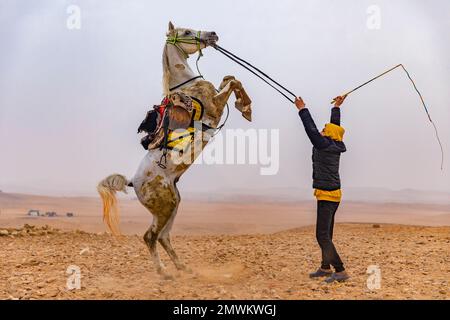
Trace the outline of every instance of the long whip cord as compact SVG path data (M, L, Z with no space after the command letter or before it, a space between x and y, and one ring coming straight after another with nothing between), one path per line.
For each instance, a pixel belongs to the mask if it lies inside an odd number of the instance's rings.
M439 135L438 130L436 125L432 119L428 109L422 95L418 89L414 81L409 73L403 64L399 64L371 79L358 86L344 94L341 96L346 96L355 91L375 80L390 72L399 67L403 69L406 74L411 82L420 99L428 118L434 129L436 138L440 148L441 154L441 170L443 170L444 158L444 151L442 143ZM334 99L331 103L335 103Z
M441 170L443 170L444 160L444 151L443 146L441 140L439 136L438 130L436 125L432 119L422 95L418 89L414 81L405 67L401 64L400 65L407 75L413 86L420 98L429 120L432 125L434 129L436 138L441 150Z

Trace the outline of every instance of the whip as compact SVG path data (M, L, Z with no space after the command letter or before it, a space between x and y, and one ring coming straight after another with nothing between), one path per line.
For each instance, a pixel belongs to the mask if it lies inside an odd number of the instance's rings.
M397 68L401 67L404 71L411 82L420 99L424 109L428 117L429 122L431 123L434 129L436 138L440 148L441 154L441 170L443 170L444 156L444 152L437 128L433 120L432 119L428 109L422 95L418 89L414 81L407 70L403 64L399 64L365 82L351 90L340 96L345 97L350 94L364 86L375 80L396 69ZM331 104L335 103L335 99L331 100Z

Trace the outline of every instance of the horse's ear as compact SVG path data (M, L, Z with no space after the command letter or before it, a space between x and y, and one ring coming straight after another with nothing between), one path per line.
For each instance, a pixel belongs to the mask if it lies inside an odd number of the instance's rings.
M172 22L170 20L168 26L168 31L173 31L175 28Z

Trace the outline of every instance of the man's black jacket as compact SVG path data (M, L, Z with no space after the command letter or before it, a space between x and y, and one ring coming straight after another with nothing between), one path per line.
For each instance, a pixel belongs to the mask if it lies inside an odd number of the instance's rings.
M322 190L331 191L336 190L341 188L339 170L340 154L346 151L346 145L341 141L337 141L325 136L322 136L316 126L308 109L305 108L299 111L299 115L302 121L308 136L313 145L313 154L312 158L313 164L313 188ZM331 112L331 118L330 122L335 125L340 126L340 108L334 107Z

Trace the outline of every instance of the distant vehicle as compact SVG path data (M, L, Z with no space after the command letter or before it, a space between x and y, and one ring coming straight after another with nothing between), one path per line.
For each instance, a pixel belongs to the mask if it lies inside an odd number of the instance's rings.
M40 216L40 212L39 210L31 209L30 209L27 214L28 216L32 216L35 217Z
M72 217L75 215L71 212L67 212L66 215L68 217Z
M57 216L56 212L46 212L46 214L44 214L48 217L56 217Z

